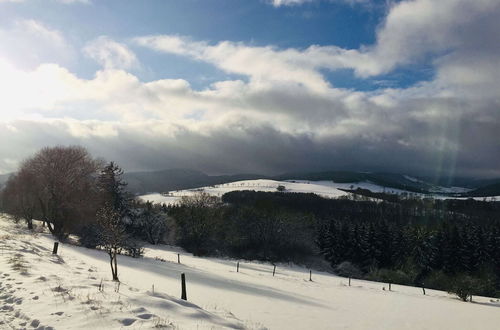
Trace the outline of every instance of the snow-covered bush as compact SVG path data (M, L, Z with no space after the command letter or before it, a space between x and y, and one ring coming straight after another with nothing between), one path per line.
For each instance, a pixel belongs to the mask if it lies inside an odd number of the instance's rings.
M124 244L123 249L125 252L125 254L134 258L139 258L143 256L144 254L144 247L137 241L132 239L128 239Z
M132 219L131 223L128 227L128 231L132 233L133 236L144 239L154 245L165 242L165 237L168 231L167 220L167 215L162 206L160 205L155 205L150 202L143 203L139 202L136 202L132 211Z

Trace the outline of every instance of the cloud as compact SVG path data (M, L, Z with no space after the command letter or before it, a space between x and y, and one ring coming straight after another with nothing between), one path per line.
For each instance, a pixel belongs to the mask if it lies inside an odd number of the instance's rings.
M275 7L288 6L295 6L302 5L307 3L320 2L320 1L341 2L346 3L351 5L358 4L365 4L369 2L369 0L269 0L267 1Z
M159 52L173 54L208 63L239 78L217 82L200 90L193 89L185 79L162 79L146 82L127 71L135 62L125 46L105 37L90 42L85 50L104 67L86 80L57 64L41 64L32 69L20 70L6 61L0 61L0 88L6 97L0 99L0 139L20 147L14 150L6 145L0 147L0 172L13 169L13 160L22 158L44 145L77 143L87 146L97 155L116 160L129 170L180 167L192 167L213 173L244 172L274 173L295 170L355 169L395 171L435 175L448 174L490 176L499 175L500 119L497 90L500 85L500 43L498 39L500 5L495 1L441 1L415 0L395 3L377 30L375 43L354 49L345 49L332 45L282 49L273 45L263 46L227 41L211 43L174 35L154 35L135 38L135 43ZM430 81L418 82L407 88L384 88L368 92L337 88L325 78L324 70L351 69L364 80L402 68L417 66L422 62L433 67L435 75Z
M77 3L90 4L91 2L91 0L55 0L55 1L65 4L72 4Z
M289 49L281 50L271 46L263 47L248 46L242 43L225 41L213 45L203 42L192 41L184 37L168 35L158 35L135 38L135 43L163 52L185 56L201 61L208 62L229 73L244 75L250 77L254 85L269 86L277 84L304 86L313 90L323 91L330 87L321 74L317 72L318 68L329 66L342 67L341 63L327 63L320 56L316 56L319 48L313 46L305 50ZM335 52L341 49L332 46L328 51Z
M91 80L82 79L56 65L44 65L31 72L18 72L17 83L7 94L25 86L24 94L39 97L29 97L17 116L2 123L0 138L20 147L14 150L6 145L0 151L5 160L0 170L7 171L13 169L12 159L22 159L41 146L59 144L83 144L97 155L118 161L128 170L177 167L193 167L214 173L247 171L251 172L274 173L292 170L324 170L329 168L391 170L415 173L454 172L482 175L500 175L493 165L500 160L497 151L500 143L495 137L500 127L496 110L499 105L490 99L476 101L458 97L427 96L426 85L404 90L385 90L367 93L332 89L323 95L297 87L256 89L249 82L239 81L220 82L200 91L194 91L185 80L159 80L146 83L123 70L101 70ZM29 112L36 106L36 112Z
M76 56L74 49L66 39L62 32L47 25L42 22L31 19L24 19L22 20L15 20L12 24L5 26L0 26L0 57L6 59L20 66L33 68L41 63L48 62L55 62L67 64L74 60Z
M84 48L84 53L105 68L110 69L129 69L138 67L139 62L135 54L124 44L115 41L105 36L101 36L96 39L89 42Z
M52 0L59 3L66 4L73 4L77 3L86 4L90 4L91 2L91 0ZM18 3L28 1L26 0L0 0L0 3L4 2L5 3L11 2L12 3Z

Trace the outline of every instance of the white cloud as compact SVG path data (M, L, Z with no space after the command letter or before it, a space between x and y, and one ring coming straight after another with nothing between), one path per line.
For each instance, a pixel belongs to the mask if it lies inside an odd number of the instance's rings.
M277 7L282 6L299 5L304 3L311 2L316 1L314 0L272 0L271 2L273 6Z
M115 41L105 36L101 36L96 39L88 43L84 48L84 53L88 56L93 59L105 68L110 69L129 69L138 67L139 63L135 54L124 44Z
M26 67L33 68L44 62L54 62L67 64L74 60L76 56L74 49L67 41L62 32L47 25L42 22L34 20L18 20L13 22L10 26L0 26L0 58L8 59L11 62L21 67Z
M161 35L136 38L135 40L138 44L164 52L191 57L197 60L208 62L229 73L240 74L250 77L254 86L266 88L275 84L302 86L318 91L325 91L330 87L321 74L317 72L316 68L321 66L316 56L309 56L316 51L314 47L303 51L295 49L280 50L270 46L266 47L254 47L239 43L225 41L214 45L210 45L204 42L194 42L182 37L176 36Z
M85 51L104 66L92 79L84 79L55 64L44 64L22 71L7 61L0 61L0 88L5 96L0 99L0 121L5 122L5 130L0 130L0 139L9 137L18 145L65 143L83 143L99 154L123 162L127 168L144 168L153 163L160 167L182 167L195 163L204 169L219 171L271 171L290 170L289 166L304 168L355 166L362 169L390 166L399 169L457 169L465 173L500 174L495 166L500 160L498 134L500 129L498 91L500 84L500 43L498 39L500 5L497 1L415 0L395 4L378 30L375 44L349 50L334 46L280 49L274 46L256 46L226 41L211 43L170 35L147 36L134 39L136 43L160 51L210 63L226 72L244 76L240 79L217 82L202 90L194 90L186 80L167 79L145 82L123 69L132 67L137 60L126 46L104 37L88 43ZM435 67L435 79L402 89L393 88L366 92L334 88L324 76L323 70L352 69L361 77L372 77L418 61L423 61ZM40 32L36 24L25 24L23 29L58 44L58 34ZM17 159L21 156L0 146L3 159ZM11 163L0 161L0 168L7 169Z
M371 0L268 0L268 2L272 4L275 7L287 6L291 6L302 5L308 3L324 1L337 2L341 2L346 3L351 5L358 4L365 4L369 2Z
M55 1L65 4L72 4L77 3L90 4L91 2L91 0L55 0Z
M74 3L90 4L91 2L91 0L53 0L55 1L64 4L76 4ZM7 3L7 2L18 3L27 1L29 0L0 0L0 3L4 2Z

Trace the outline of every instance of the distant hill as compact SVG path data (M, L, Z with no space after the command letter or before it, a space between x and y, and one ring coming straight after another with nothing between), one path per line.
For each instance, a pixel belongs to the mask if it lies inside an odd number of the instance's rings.
M323 181L321 180L333 181L339 183L364 182L371 182L385 187L404 190L419 193L424 193L435 192L439 187L423 181L423 180L400 174L390 173L375 173L363 172L341 171L330 171L326 172L300 173L289 173L277 176L273 179L286 180L295 179L300 180Z
M288 180L333 181L337 183L350 183L369 182L384 187L417 193L430 194L449 194L476 197L500 195L500 179L479 180L475 179L458 179L452 184L472 190L468 193L466 189L456 191L443 182L433 183L430 178L416 177L394 173L385 173L346 171L302 172L294 172L273 176L268 176L256 174L241 174L212 176L199 171L188 169L168 169L157 171L129 172L124 174L124 178L128 183L128 189L135 194L143 194L155 192L163 192L201 187L244 180L268 179L280 181Z
M496 196L500 196L500 182L496 182L498 183L489 184L478 188L473 190L468 193L467 192L467 196L474 197L481 197Z
M188 169L170 169L168 170L145 172L136 172L124 173L124 179L129 183L128 187L130 191L136 194L142 194L152 192L161 192L194 188L243 180L268 179L281 181L286 180L332 181L339 183L371 182L384 187L404 190L419 193L432 193L439 192L442 188L419 179L404 175L391 173L374 173L347 171L307 172L287 173L280 175L269 177L256 174L240 174L232 175L210 176L202 172Z
M169 169L167 170L144 172L133 172L125 173L123 177L128 184L128 189L133 193L138 194L142 194L150 192L162 192L200 187L242 180L250 180L262 178L265 176L254 174L239 174L233 175L211 176L199 171L184 169Z

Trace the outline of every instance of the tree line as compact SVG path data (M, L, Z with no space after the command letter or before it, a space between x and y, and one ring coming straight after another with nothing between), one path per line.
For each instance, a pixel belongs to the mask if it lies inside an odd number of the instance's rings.
M193 204L182 203L169 209L179 228L179 245L198 255L221 254L241 258L279 261L309 262L317 255L322 256L339 275L410 285L415 285L456 292L467 286L466 295L477 294L500 296L500 203L469 200L442 200L397 198L391 202L358 198L326 199L313 194L243 191L234 191L224 195L221 201L207 195L202 195L207 201Z

